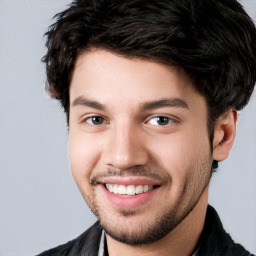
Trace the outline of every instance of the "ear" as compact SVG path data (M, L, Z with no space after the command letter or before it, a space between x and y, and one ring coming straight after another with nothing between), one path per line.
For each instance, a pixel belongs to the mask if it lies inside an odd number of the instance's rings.
M236 110L232 109L229 110L229 111L218 118L216 124L214 132L213 143L213 159L218 161L222 161L226 159L229 155L229 153L233 145L236 134L236 126L238 118L238 114Z

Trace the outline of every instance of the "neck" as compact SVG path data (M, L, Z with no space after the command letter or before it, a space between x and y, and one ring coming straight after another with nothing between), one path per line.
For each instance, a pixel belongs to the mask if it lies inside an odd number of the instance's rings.
M134 255L143 256L145 255L150 256L164 255L179 256L187 256L191 255L196 248L201 234L203 230L206 213L208 202L208 186L196 205L186 218L174 229L171 231L164 237L153 244L137 246L129 245L119 242L107 235L107 241L108 251L110 256L116 256L123 255L130 256Z

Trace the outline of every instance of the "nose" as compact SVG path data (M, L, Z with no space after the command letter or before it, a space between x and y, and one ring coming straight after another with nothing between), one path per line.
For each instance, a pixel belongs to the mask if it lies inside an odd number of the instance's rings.
M142 137L142 132L137 128L127 125L123 125L119 126L116 126L111 132L106 148L103 153L104 155L105 163L110 166L114 167L121 170L126 170L132 167L142 166L146 164L149 160L149 153L146 148L146 144Z

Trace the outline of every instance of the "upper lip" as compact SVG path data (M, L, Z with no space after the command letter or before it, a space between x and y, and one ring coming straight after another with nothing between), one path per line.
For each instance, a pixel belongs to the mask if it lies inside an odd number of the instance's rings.
M110 184L127 185L125 186L132 185L161 185L161 182L156 180L151 179L146 177L105 177L100 180L99 183L106 184Z

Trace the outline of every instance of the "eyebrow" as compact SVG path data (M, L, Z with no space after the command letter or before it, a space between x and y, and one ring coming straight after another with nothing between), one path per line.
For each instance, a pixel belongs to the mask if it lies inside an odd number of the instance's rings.
M166 107L182 108L186 109L190 109L187 103L183 100L179 98L170 98L166 99L161 99L159 100L146 102L142 104L139 108L140 111L144 111L149 110Z
M168 107L180 108L189 109L187 102L179 98L167 98L169 99L164 99L149 101L142 103L138 108L140 112L159 108ZM104 111L107 109L105 105L98 102L82 96L78 96L72 103L72 106L82 106L94 108L99 110Z
M72 105L73 107L76 106L84 106L93 108L104 111L105 109L106 111L106 107L102 104L96 101L92 100L91 99L80 96L78 97L73 101Z

